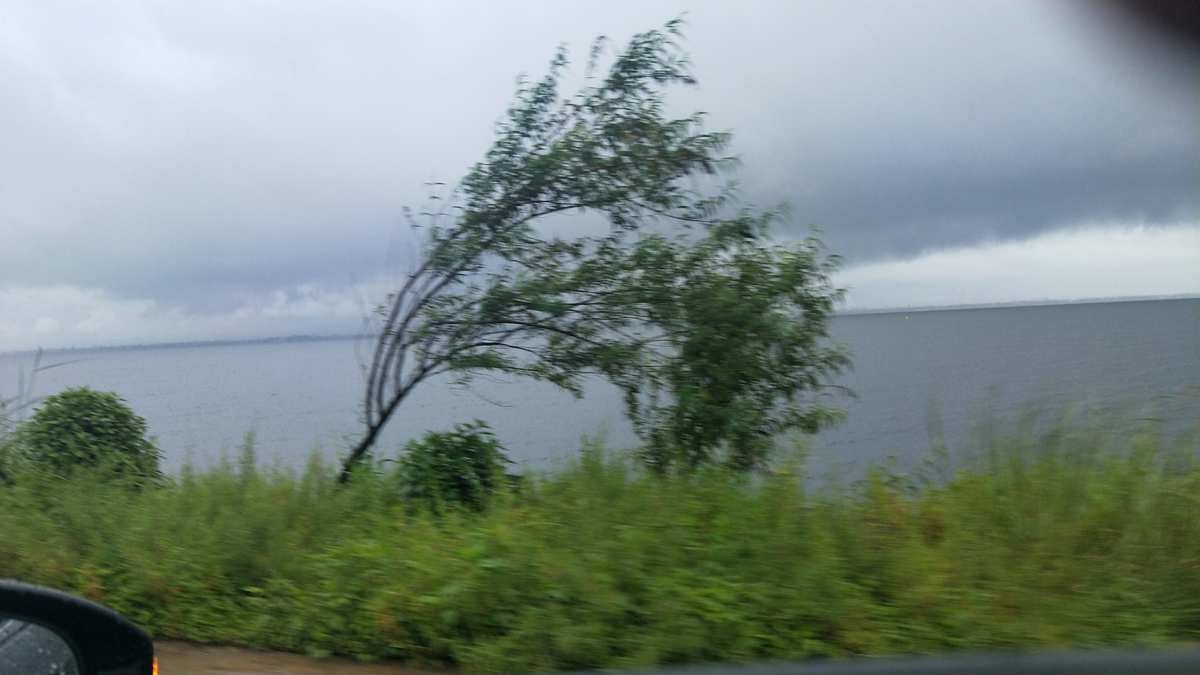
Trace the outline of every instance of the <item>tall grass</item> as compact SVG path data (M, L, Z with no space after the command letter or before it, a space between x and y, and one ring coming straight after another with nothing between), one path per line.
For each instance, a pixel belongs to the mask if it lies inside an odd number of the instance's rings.
M716 471L665 480L644 475L627 462L590 447L570 467L523 481L518 492L503 493L481 513L453 511L436 516L405 508L387 472L361 472L346 489L337 489L335 469L314 458L302 472L256 469L252 457L203 471L186 470L163 487L138 492L79 476L69 482L26 476L0 491L0 575L70 589L115 607L160 637L235 643L267 648L457 665L472 671L539 670L860 654L919 653L957 649L1144 644L1200 640L1200 475L1194 441L1169 443L1151 434L1122 437L1061 425L1046 434L1000 440L938 481L915 481L876 470L852 487L811 490L802 474L786 470L753 479Z

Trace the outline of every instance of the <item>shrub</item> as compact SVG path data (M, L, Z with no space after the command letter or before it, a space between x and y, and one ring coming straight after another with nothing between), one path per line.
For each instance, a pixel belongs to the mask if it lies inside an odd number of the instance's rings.
M405 452L397 461L394 477L401 495L413 505L422 505L438 512L442 506L456 504L477 511L483 508L488 498L506 480L505 467L511 463L500 444L486 423L476 421L457 425L451 432L428 432L422 440L410 441L405 448Z
M81 467L98 468L139 481L159 477L160 450L146 436L146 423L116 393L95 391L84 386L65 390L46 399L31 418L20 426L20 441L24 455L32 467L48 470L56 475L65 476Z

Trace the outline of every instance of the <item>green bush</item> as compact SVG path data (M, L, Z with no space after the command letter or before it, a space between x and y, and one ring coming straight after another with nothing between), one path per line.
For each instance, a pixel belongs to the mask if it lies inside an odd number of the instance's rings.
M923 482L875 470L853 487L813 489L801 474L786 470L753 477L709 468L661 479L594 449L560 472L528 476L519 493L498 489L484 509L411 510L385 474L363 472L339 487L335 468L314 460L300 473L233 461L167 478L160 488L129 492L93 473L80 472L67 480L21 481L0 491L0 575L65 588L111 605L160 637L448 665L470 672L524 672L696 662L1111 645L1146 645L1200 640L1200 470L1194 439L1175 445L1151 435L1125 437L1085 430L1003 439L936 481Z
M116 393L95 391L84 386L65 390L46 399L29 420L21 424L19 434L22 453L32 467L47 470L58 476L66 476L80 468L101 469L106 473L119 475L139 482L159 477L160 451L146 436L146 423Z
M510 462L500 444L485 422L476 421L458 425L450 432L428 432L422 439L409 442L396 464L393 476L400 495L412 505L419 505L438 511L448 505L456 505L479 511L506 479L505 469Z

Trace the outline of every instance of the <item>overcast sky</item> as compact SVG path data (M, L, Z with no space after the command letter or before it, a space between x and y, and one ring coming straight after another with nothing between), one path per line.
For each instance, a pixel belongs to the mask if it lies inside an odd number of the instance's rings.
M30 0L0 7L0 350L178 340L353 331L394 274L408 234L400 224L401 207L420 203L424 180L456 180L485 149L519 72L539 75L559 42L582 54L597 33L621 41L687 11L687 41L701 85L671 94L677 111L706 110L712 127L733 129L745 195L757 204L791 203L793 223L779 236L802 234L813 223L848 264L842 276L852 308L1191 293L1200 293L1200 101L1196 67L1141 48L1068 6L1043 2L495 2L57 2Z

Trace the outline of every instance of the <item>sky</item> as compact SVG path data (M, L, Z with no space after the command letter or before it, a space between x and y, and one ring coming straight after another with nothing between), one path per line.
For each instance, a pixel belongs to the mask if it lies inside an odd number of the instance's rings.
M536 78L560 43L583 61L592 37L607 34L615 44L682 14L698 86L669 93L672 111L707 111L709 128L732 129L744 197L761 206L788 203L791 215L776 236L803 236L814 224L846 264L839 276L850 309L1200 293L1200 66L1177 52L1156 48L1067 2L719 2L439 2L179 1L90 3L17 0L0 11L0 350L354 332L402 271L412 241L400 215L406 205L420 207L428 180L454 182L484 153L521 72Z

